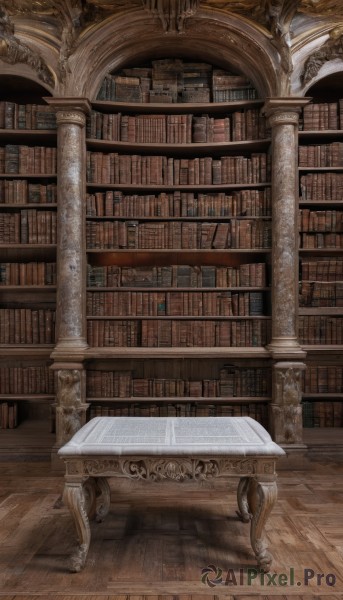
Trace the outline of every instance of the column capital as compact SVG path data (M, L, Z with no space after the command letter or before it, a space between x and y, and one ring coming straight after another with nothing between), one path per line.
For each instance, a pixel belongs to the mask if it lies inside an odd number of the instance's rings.
M267 98L262 110L268 119L271 127L283 124L288 124L297 125L301 109L311 101L311 98L295 97L273 97Z
M44 99L56 112L57 125L62 124L75 124L84 127L86 123L86 115L91 112L91 106L89 101L87 98L69 97L63 97L59 98L51 97L45 97Z

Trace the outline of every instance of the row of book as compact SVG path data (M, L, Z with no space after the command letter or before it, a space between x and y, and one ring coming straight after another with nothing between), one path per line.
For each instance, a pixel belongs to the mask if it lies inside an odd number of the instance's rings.
M343 307L343 281L335 283L331 282L303 281L300 285L299 305L302 307Z
M270 369L263 367L250 368L228 365L220 369L219 379L211 379L193 380L177 378L136 378L133 371L113 371L87 370L87 398L121 398L182 397L197 397L201 398L216 397L267 397L270 392L270 382L271 376Z
M98 94L98 99L122 102L142 102L146 103L153 102L159 103L198 102L224 102L248 99L255 99L257 95L256 90L245 76L233 74L223 70L214 68L206 63L186 62L179 59L167 59L153 61L145 67L126 68L112 75L107 75L103 81Z
M270 176L270 158L264 153L252 153L250 157L238 156L226 156L216 159L211 157L183 158L182 159L164 156L129 155L114 153L91 152L87 151L87 179L88 183L107 184L146 185L166 185L170 186L187 185L208 185L266 183Z
M303 411L303 428L322 427L341 427L343 424L343 402L331 402L327 400L325 401L315 401L311 402L303 401L302 405Z
M52 129L56 129L56 113L52 108L46 105L32 104L20 104L10 101L0 101L0 129L37 129L41 130Z
M225 223L172 221L160 222L116 221L86 222L86 241L88 249L98 248L109 249L219 249L233 248L250 249L256 248L267 249L271 247L271 220L262 220L233 218Z
M55 392L55 376L54 372L46 366L29 366L23 367L15 366L7 367L0 367L0 394L49 394L53 395Z
M109 406L94 404L91 405L89 415L90 419L100 416L116 416L165 417L235 417L248 416L256 420L264 427L268 427L268 404L253 403L247 404L210 404L186 402L179 403L175 402L161 403L151 402L137 403L131 402L123 404L117 404Z
M28 286L37 285L41 286L48 285L56 285L56 263L48 262L35 262L21 263L9 262L7 263L0 263L0 285L5 285Z
M55 244L57 239L57 217L56 212L49 210L24 209L19 212L9 213L0 213L0 238L3 243L12 244L10 243L23 244Z
M0 308L0 344L50 344L54 343L55 337L55 311L51 309L10 308Z
M184 287L198 288L215 287L266 287L266 267L265 263L245 263L235 267L209 265L195 266L190 265L148 266L140 267L98 266L87 265L87 286L92 287L140 287L144 288L161 287L173 287L177 288Z
M41 146L32 146L7 144L5 147L0 147L0 173L29 175L36 174L48 174L54 175L57 171L57 148Z
M155 319L148 320L144 319L110 320L87 320L88 342L91 347L235 347L260 347L268 343L270 336L270 320L258 318L235 320L209 320L203 321L199 320Z
M92 111L87 124L87 136L92 139L99 139L135 143L183 144L192 143L217 143L257 139L262 139L266 137L265 119L260 116L260 110L251 108L233 112L230 116L222 117L212 117L208 115L199 115L186 114L182 115L156 114L128 115L103 113L96 111Z
M325 259L320 260L320 259L307 261L303 259L301 262L301 275L303 281L310 281L314 282L318 281L323 282L328 282L343 281L343 259Z
M330 144L299 146L299 167L343 167L343 142L334 142Z
M24 179L18 179L6 180L0 180L0 203L10 204L45 203L57 203L57 186L55 183L45 184L33 182L31 183Z
M223 192L211 193L200 193L176 191L170 193L162 192L157 195L152 194L146 195L133 194L129 195L125 194L121 191L115 191L97 192L93 194L87 194L86 199L87 216L93 217L112 216L134 218L155 216L162 217L206 217L237 216L271 216L271 189L268 187L264 189L244 189L227 194Z
M0 429L12 429L18 426L18 407L16 402L0 402Z
M306 249L310 249L329 248L336 249L343 248L343 235L338 233L300 233L300 248Z
M300 343L315 345L319 344L330 345L343 345L343 317L325 316L317 316L299 316L299 332L298 334Z
M303 375L303 393L343 393L343 366L321 366L308 366Z
M303 130L332 130L343 129L343 100L339 100L338 102L320 103L316 103L316 102L309 104L303 108Z
M299 211L299 228L301 232L343 232L343 211L335 210L313 210L304 208Z
M306 201L335 202L342 201L343 191L343 174L338 173L326 172L324 173L309 173L300 177L300 181L301 201Z
M120 291L116 292L87 292L87 314L91 316L209 316L260 316L264 314L264 292L237 292L225 291L215 292L153 291L144 292L140 291Z

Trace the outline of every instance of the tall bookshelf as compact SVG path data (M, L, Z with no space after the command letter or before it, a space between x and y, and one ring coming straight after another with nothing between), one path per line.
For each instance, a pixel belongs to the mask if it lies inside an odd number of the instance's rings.
M337 75L325 78L308 91L313 101L303 110L302 127L299 133L300 225L300 240L299 257L300 261L299 336L307 352L307 370L304 376L303 395L304 427L341 427L343 423L343 382L342 352L343 348L343 220L342 201L343 179L343 103L339 89L342 79Z
M269 137L260 111L263 101L256 98L256 92L243 76L231 76L208 65L169 60L162 60L142 67L138 66L106 78L88 121L87 132L87 328L89 349L87 353L87 402L91 405L89 414L190 415L234 415L249 414L268 426L268 404L271 398L271 366L265 347L270 338L270 286L271 212Z
M54 375L49 368L51 364L50 354L54 346L56 278L56 212L57 208L56 151L56 128L55 115L42 99L46 92L41 86L30 81L10 76L1 76L0 116L0 241L0 389L1 429L13 428L27 419L37 421L40 430L49 433L51 429L50 413L55 400L55 390Z

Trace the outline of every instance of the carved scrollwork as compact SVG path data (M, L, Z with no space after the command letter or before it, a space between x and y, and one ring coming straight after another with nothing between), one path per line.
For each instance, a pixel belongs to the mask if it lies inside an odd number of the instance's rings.
M255 459L223 459L221 466L221 475L238 474L253 474L257 472L258 461Z
M59 443L63 444L70 440L73 435L83 426L84 418L85 406L81 404L81 372L76 369L64 369L58 371L58 378L57 407L56 411L57 421L58 439Z
M121 462L121 471L124 476L133 479L140 479L148 481L160 481L168 479L180 482L191 480L195 480L199 481L211 479L220 475L220 470L218 462L214 460L180 459L176 458L170 459L155 459L125 460Z
M143 7L149 12L160 19L164 32L183 32L184 20L196 14L201 0L142 0Z
M29 65L37 74L39 79L50 86L54 86L54 79L52 74L42 57L14 35L14 26L4 9L5 8L0 8L0 60L7 63L12 64L23 63Z
M119 461L116 459L88 459L84 461L84 470L85 474L92 475L99 475L110 472L112 474L116 473L116 472L120 473Z
M343 60L343 27L335 27L330 33L329 39L316 51L306 60L302 76L303 83L306 84L310 82L314 77L316 77L323 64L331 60L338 59L336 58Z

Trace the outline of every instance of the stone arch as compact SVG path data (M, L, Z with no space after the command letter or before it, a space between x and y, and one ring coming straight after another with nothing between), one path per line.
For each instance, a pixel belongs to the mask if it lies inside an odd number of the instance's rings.
M0 63L0 76L1 88L3 85L3 93L0 93L0 97L5 95L7 99L13 96L18 102L18 94L22 95L24 90L27 89L27 96L32 98L32 102L36 101L35 98L41 98L45 96L53 95L53 90L47 84L43 83L31 68L25 65L4 65ZM16 82L18 86L16 93Z
M253 82L261 97L278 95L280 77L278 73L279 63L279 55L263 28L239 16L201 9L194 18L188 20L183 34L163 32L161 25L145 13L135 11L108 19L84 35L77 50L70 60L70 69L73 75L65 92L71 95L83 95L94 101L104 76L126 65L145 61L155 57L178 56L200 61L209 62L223 68L235 70L243 73Z

